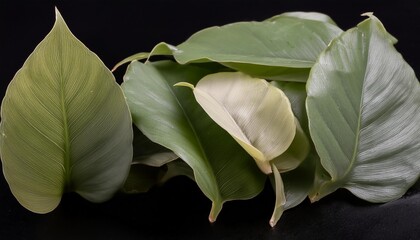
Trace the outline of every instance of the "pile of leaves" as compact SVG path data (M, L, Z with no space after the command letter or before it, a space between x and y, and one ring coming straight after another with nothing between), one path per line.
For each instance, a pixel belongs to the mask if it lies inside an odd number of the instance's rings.
M273 213L269 223L274 227L284 211L298 205L307 198L316 201L340 188L345 188L361 199L377 203L399 199L420 177L420 85L412 69L393 46L397 41L371 12L363 15L367 18L353 28L343 32L327 15L313 12L287 12L263 21L241 22L205 29L196 33L178 46L160 42L151 51L136 54L118 63L116 67L129 63L123 82L120 86L109 69L71 33L58 11L56 21L51 31L28 58L9 85L1 106L0 151L4 175L14 196L25 208L37 213L46 213L56 209L64 192L73 191L92 202L107 201L115 192L138 193L145 192L175 176L184 175L192 179L212 203L209 220L214 222L226 201L253 198L261 192L266 182L270 181L276 196Z

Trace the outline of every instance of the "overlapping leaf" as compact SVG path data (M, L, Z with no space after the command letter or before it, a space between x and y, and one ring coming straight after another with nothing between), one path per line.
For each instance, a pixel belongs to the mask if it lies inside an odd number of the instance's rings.
M418 179L420 170L420 87L413 71L393 46L395 39L387 33L380 21L372 15L355 28L349 30L332 42L314 66L307 84L308 97L306 102L312 139L320 156L323 169L319 167L315 189L311 199L316 200L340 188L346 188L359 197L372 202L386 202L400 197Z
M85 46L74 37L57 10L57 19L52 30L33 52L11 82L2 103L0 132L1 144L1 157L4 174L13 194L22 205L32 211L39 213L45 213L54 209L59 203L63 193L67 191L75 191L88 200L99 202L109 199L122 185L128 173L132 157L132 131L130 114L122 92L111 73L94 53L90 52Z
M312 188L314 179L315 164L318 158L317 154L309 138L309 146L302 144L298 144L295 151L301 154L305 151L308 151L306 158L295 170L286 172L281 174L283 179L286 201L283 207L286 210L294 207L306 199ZM272 85L280 88L286 95L291 103L292 109L294 114L299 121L300 124L303 131L309 136L307 115L305 106L306 94L305 83L289 82L277 82L271 82Z
M221 72L205 76L199 81L195 87L189 83L182 82L176 85L185 86L192 88L197 101L215 122L228 132L256 161L261 170L266 174L273 173L275 181L276 202L274 211L270 223L271 227L275 225L283 212L286 200L282 179L279 172L285 172L295 169L307 156L309 149L309 143L303 131L294 116L288 98L281 90L271 85L266 80L253 78L240 72ZM295 203L297 198L292 198Z
M234 69L256 77L273 80L282 80L306 82L310 69L318 56L326 47L330 41L343 31L323 18L323 21L318 20L321 13L316 16L317 20L313 20L314 13L300 13L285 15L279 15L272 19L260 22L239 22L218 27L211 27L197 32L184 42L176 47L165 43L158 44L149 55L173 55L176 60L182 64L198 62L217 62ZM146 53L139 53L124 60L116 66L137 59L143 59L148 57Z
M207 69L196 66L182 66L170 61L162 61L153 63L143 64L139 62L131 62L124 78L123 88L132 113L134 122L145 135L153 141L173 151L193 169L196 182L205 195L214 203L209 217L210 221L214 221L221 209L222 205L225 201L239 199L247 199L255 196L262 190L266 177L260 172L252 159L227 133L211 120L196 102L191 92L187 89L173 87L174 84L180 81L188 81L194 84L201 78L210 73Z
M288 149L294 138L296 130L296 124L289 101L283 92L277 88L269 85L266 80L253 78L240 72L222 72L209 75L201 79L195 87L189 84L181 83L177 85L186 85L192 88L197 101L213 120L229 133L256 161L261 170L266 173L271 173L271 166L268 162L283 153Z

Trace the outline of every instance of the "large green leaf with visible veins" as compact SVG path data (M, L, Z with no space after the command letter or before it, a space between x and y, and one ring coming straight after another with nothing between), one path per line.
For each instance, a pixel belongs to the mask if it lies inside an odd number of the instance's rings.
M261 22L240 22L204 29L194 34L184 42L177 46L164 43L158 44L149 55L145 53L140 53L127 58L117 64L116 68L124 63L137 59L143 59L153 55L173 55L176 61L182 64L202 62L217 62L231 68L248 74L252 76L272 80L280 80L306 82L310 69L315 62L319 54L326 48L330 41L343 31L326 20L318 20L320 14L313 18L314 13L288 13L291 15L279 15Z
M193 95L189 89L173 87L176 82L187 81L194 84L201 78L211 72L206 68L188 65L183 66L171 61L160 61L153 63L143 64L139 62L131 62L124 77L124 82L122 86L132 113L134 123L149 139L173 151L193 169L195 180L202 191L213 203L209 218L210 221L214 221L221 209L224 202L231 200L252 198L262 190L266 178L260 171L252 159L225 131L212 121L196 102Z
M395 39L387 33L380 21L370 14L369 18L334 40L328 48L323 52L312 70L307 85L307 108L310 132L323 168L318 168L315 186L311 199L316 200L340 188L346 188L358 197L373 202L385 202L401 197L418 178L420 170L420 86L411 67L407 64L393 46Z
M0 132L1 156L4 174L12 192L19 202L29 210L39 213L45 213L53 210L59 203L63 193L67 191L75 191L90 201L99 202L109 199L122 185L128 173L132 157L132 130L130 113L122 92L111 73L95 54L88 50L79 40L74 37L57 10L57 18L54 27L29 57L10 83L2 103Z
M324 50L330 41L335 37L342 32L338 27L329 23L288 16L279 16L273 21L268 20L261 22L240 22L226 25L219 27L211 27L198 32L193 35L183 43L177 46L177 50L174 51L174 56L177 61L184 64L194 62L213 61L221 63L236 70L258 77L274 80L306 81L309 70L315 62L320 52Z

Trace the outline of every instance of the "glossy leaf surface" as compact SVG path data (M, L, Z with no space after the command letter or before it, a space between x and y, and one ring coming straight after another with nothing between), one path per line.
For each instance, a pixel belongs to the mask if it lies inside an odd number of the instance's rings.
M74 191L90 201L101 202L110 198L122 185L127 176L132 157L132 130L130 113L122 92L111 73L95 54L88 50L79 40L74 37L57 11L56 22L51 31L29 57L10 83L2 103L0 132L1 156L4 174L13 194L22 205L33 212L44 213L51 211L58 205L64 191Z
M257 195L262 189L266 178L259 170L252 159L225 131L212 121L196 102L193 95L189 89L174 87L175 82L186 81L194 84L201 78L210 73L206 68L188 65L184 66L170 61L161 61L153 63L143 64L139 62L132 62L129 67L124 77L123 87L132 113L134 123L151 140L173 151L193 169L196 182L205 195L214 203L208 220L214 222L225 201L251 198Z
M376 17L369 14L369 18L361 23L355 28L349 30L332 42L314 66L307 84L308 97L306 102L312 139L319 154L321 163L327 174L327 176L322 168L318 168L316 186L311 198L316 200L340 188L346 188L360 198L373 202L385 202L401 197L412 184L418 179L420 170L420 86L411 67L407 64L393 46L395 39L387 33L382 24Z

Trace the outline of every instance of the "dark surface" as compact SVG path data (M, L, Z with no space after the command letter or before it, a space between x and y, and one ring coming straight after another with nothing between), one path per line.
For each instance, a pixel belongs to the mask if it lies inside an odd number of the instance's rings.
M65 194L59 207L51 213L43 215L34 214L20 206L11 194L7 184L1 174L0 181L0 240L17 239L420 239L420 190L412 189L402 199L384 204L370 204L356 198L346 191L341 190L312 205L307 201L285 213L276 227L272 230L268 224L274 201L274 196L269 186L254 200L227 202L216 223L211 224L206 220L211 203L200 191L194 182L182 177L174 179L162 187L153 189L148 194L130 195L118 194L108 202L101 204L90 203L75 194ZM416 72L420 73L420 4L417 0L392 2L376 1L350 1L232 0L221 0L187 1L183 0L127 1L33 1L21 2L0 0L0 69L1 97L3 97L6 86L31 52L50 30L54 22L54 6L57 6L73 33L105 62L109 68L122 59L139 51L148 51L161 40L177 45L195 32L206 27L247 20L262 20L286 11L317 11L329 14L344 30L352 27L362 20L361 13L371 11L382 21L389 32L399 39L397 48ZM124 67L115 72L118 82L122 78Z

